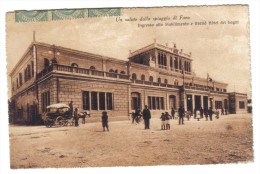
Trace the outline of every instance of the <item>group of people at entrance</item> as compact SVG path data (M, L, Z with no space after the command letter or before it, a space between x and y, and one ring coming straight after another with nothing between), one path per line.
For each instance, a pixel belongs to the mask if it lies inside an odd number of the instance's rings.
M150 110L149 110L147 105L145 105L145 107L142 112L139 108L136 109L134 113L132 113L132 123L137 122L135 123L139 123L141 120L142 119L144 120L145 128L146 129L150 129L150 123L151 115Z

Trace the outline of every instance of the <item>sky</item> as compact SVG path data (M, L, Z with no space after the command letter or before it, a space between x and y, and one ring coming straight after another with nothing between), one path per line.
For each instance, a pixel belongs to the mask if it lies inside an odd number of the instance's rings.
M248 11L247 6L214 6L210 7L202 6L201 7L155 8L134 8L122 9L121 18L123 20L130 17L139 19L141 17L172 17L182 15L190 18L185 20L178 20L175 22L188 22L194 24L191 26L172 26L150 27L144 28L138 27L138 22L116 22L116 17L99 17L69 20L38 22L32 22L16 23L14 20L14 13L8 13L6 17L7 49L7 63L8 73L10 72L33 40L33 31L36 31L36 41L48 43L101 55L127 60L129 53L129 49L133 51L150 44L156 39L158 43L164 44L168 43L171 47L175 42L177 47L187 53L192 52L192 67L197 76L206 78L208 73L213 80L220 81L228 84L228 92L239 92L251 94L250 75L250 55L248 19ZM202 22L204 21L238 21L238 24L212 25L200 25L194 26L195 22ZM156 23L158 22L146 21L141 24Z

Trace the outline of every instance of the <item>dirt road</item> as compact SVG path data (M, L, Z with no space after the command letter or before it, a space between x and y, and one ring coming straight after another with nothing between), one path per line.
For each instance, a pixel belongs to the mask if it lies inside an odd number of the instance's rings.
M184 125L178 125L178 120L171 120L171 130L160 130L160 120L155 118L151 120L151 130L144 130L144 124L135 125L128 121L109 122L110 132L102 132L101 123L87 123L78 127L70 127L48 128L41 126L37 126L31 127L10 125L10 132L11 154L11 168L29 168L58 167L89 167L112 166L136 166L159 165L207 164L226 163L249 162L253 160L252 137L252 118L250 114L234 115L223 116L210 122L203 119L200 121L193 119L186 121Z

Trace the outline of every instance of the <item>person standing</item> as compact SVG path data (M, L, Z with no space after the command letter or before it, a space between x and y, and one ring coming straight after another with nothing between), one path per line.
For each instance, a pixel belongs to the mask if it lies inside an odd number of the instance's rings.
M165 115L166 114L162 113L160 118L161 120L161 130L165 130Z
M195 107L194 110L194 118L195 120L197 116L196 113L197 109Z
M71 100L69 104L70 110L70 116L73 117L73 110L74 112L73 107L73 101Z
M200 118L203 118L204 111L202 107L200 109Z
M212 107L210 107L208 111L209 117L210 117L210 121L212 121L212 117L213 113Z
M79 126L78 121L79 117L78 119L78 110L79 109L75 108L74 113L75 127L78 127Z
M181 105L179 109L178 108L179 118L179 125L182 124L184 124L184 118L183 120L184 114L184 109L182 105Z
M106 127L108 132L109 131L108 124L108 116L106 111L103 111L102 114L102 124L103 130L104 132Z
M150 129L150 123L151 115L150 110L149 110L147 105L145 105L145 107L143 111L143 117L145 124L145 129Z
M222 106L221 109L221 115L224 115L224 110Z
M170 130L170 117L171 117L168 112L165 112L165 122L166 130Z
M208 120L208 110L206 108L204 112L206 119L207 122Z
M173 107L171 110L172 119L175 119L175 111Z

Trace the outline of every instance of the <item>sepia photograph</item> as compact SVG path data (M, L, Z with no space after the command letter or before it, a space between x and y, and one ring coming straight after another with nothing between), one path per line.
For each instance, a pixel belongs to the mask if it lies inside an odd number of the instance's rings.
M249 5L240 5L178 6L128 8L124 7L102 8L85 8L36 10L20 10L10 11L5 14L8 100L8 109L10 156L10 169L65 168L78 168L148 166L173 166L227 164L249 164L254 162L251 68L250 48Z

